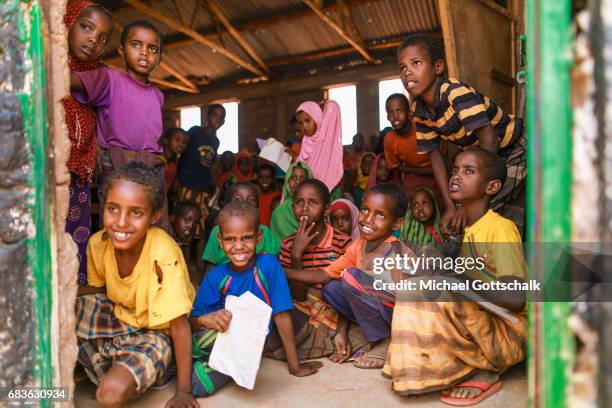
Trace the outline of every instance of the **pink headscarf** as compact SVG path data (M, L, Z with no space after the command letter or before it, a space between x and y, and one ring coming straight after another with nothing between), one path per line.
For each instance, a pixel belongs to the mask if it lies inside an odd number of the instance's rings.
M314 178L318 179L324 183L331 192L339 183L343 175L343 154L340 110L339 105L334 101L328 100L323 111L317 103L310 101L304 102L297 108L296 113L302 111L306 113L313 119L317 126L315 134L311 136L304 135L299 156L297 161L302 161L307 163L312 170Z
M330 213L335 209L340 208L347 208L351 215L351 238L353 242L360 238L360 232L358 224L359 211L354 203L346 199L338 199L333 202L331 206Z

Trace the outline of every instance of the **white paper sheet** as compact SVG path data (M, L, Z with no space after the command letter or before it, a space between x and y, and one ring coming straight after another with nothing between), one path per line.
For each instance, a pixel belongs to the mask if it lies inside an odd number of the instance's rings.
M254 386L270 321L272 311L271 307L250 292L247 291L239 297L233 296L227 296L224 307L232 313L232 318L228 330L224 333L218 333L210 357L209 364L214 369L232 377L239 386L252 390Z
M289 167L291 163L291 157L285 150L285 146L274 138L268 138L266 143L261 149L259 156L274 163L280 167L285 173Z

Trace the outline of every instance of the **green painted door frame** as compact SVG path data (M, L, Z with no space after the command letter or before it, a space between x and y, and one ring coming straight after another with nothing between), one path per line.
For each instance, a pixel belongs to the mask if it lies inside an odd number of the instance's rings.
M570 75L572 34L571 25L571 0L527 0L528 71L527 106L528 160L527 202L528 240L532 243L555 242L569 242L571 238L570 219L570 196L572 156L571 139ZM561 302L531 303L529 311L529 356L528 360L529 400L531 407L566 408L573 355L573 339L568 326L570 304ZM553 276L555 265L534 245L530 245L529 262L531 278L538 278L546 282Z
M29 207L35 232L28 240L28 260L32 273L35 297L33 305L36 328L36 355L35 380L40 387L53 387L52 340L51 334L52 292L51 242L52 232L51 213L52 209L51 190L53 186L48 161L48 121L46 107L46 98L43 42L41 25L42 13L38 1L23 2L13 1L15 7L19 7L20 38L27 46L25 62L29 84L26 90L18 95L23 115L24 129L29 145L31 167L29 181L32 192ZM42 400L40 406L50 406L50 402Z

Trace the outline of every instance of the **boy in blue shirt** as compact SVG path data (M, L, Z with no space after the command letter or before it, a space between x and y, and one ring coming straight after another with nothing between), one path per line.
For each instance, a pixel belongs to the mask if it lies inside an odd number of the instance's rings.
M293 308L290 292L284 272L276 256L268 254L256 254L256 247L263 237L259 225L259 214L256 208L244 202L230 202L220 212L218 216L219 232L217 237L230 262L214 267L205 277L197 293L191 317L191 326L195 334L194 345L194 367L192 375L193 392L195 396L209 396L229 382L231 378L214 370L207 364L217 332L226 332L233 316L224 307L226 296L230 295L239 296L248 291L267 303L272 309L272 319L284 347L290 374L300 377L314 374L323 365L319 362L298 363L293 325L289 311Z

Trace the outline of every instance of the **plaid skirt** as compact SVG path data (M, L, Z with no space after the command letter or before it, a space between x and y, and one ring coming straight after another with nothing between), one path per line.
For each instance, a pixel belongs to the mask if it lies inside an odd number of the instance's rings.
M172 360L172 347L171 338L166 330L137 329L117 319L113 312L114 304L103 294L78 296L76 307L77 325L76 329L79 349L78 358L90 380L97 385L113 365L120 365L129 371L134 378L137 385L137 393L141 394L153 385L167 383L169 373L167 369Z
M525 316L518 314L512 314L519 320L515 323L511 323L500 317L480 308L477 304L465 301L445 302L409 302L397 301L394 309L391 333L391 340L382 374L392 380L392 389L401 396L420 394L445 389L462 381L478 369L501 373L509 367L522 361L525 357L527 326Z

